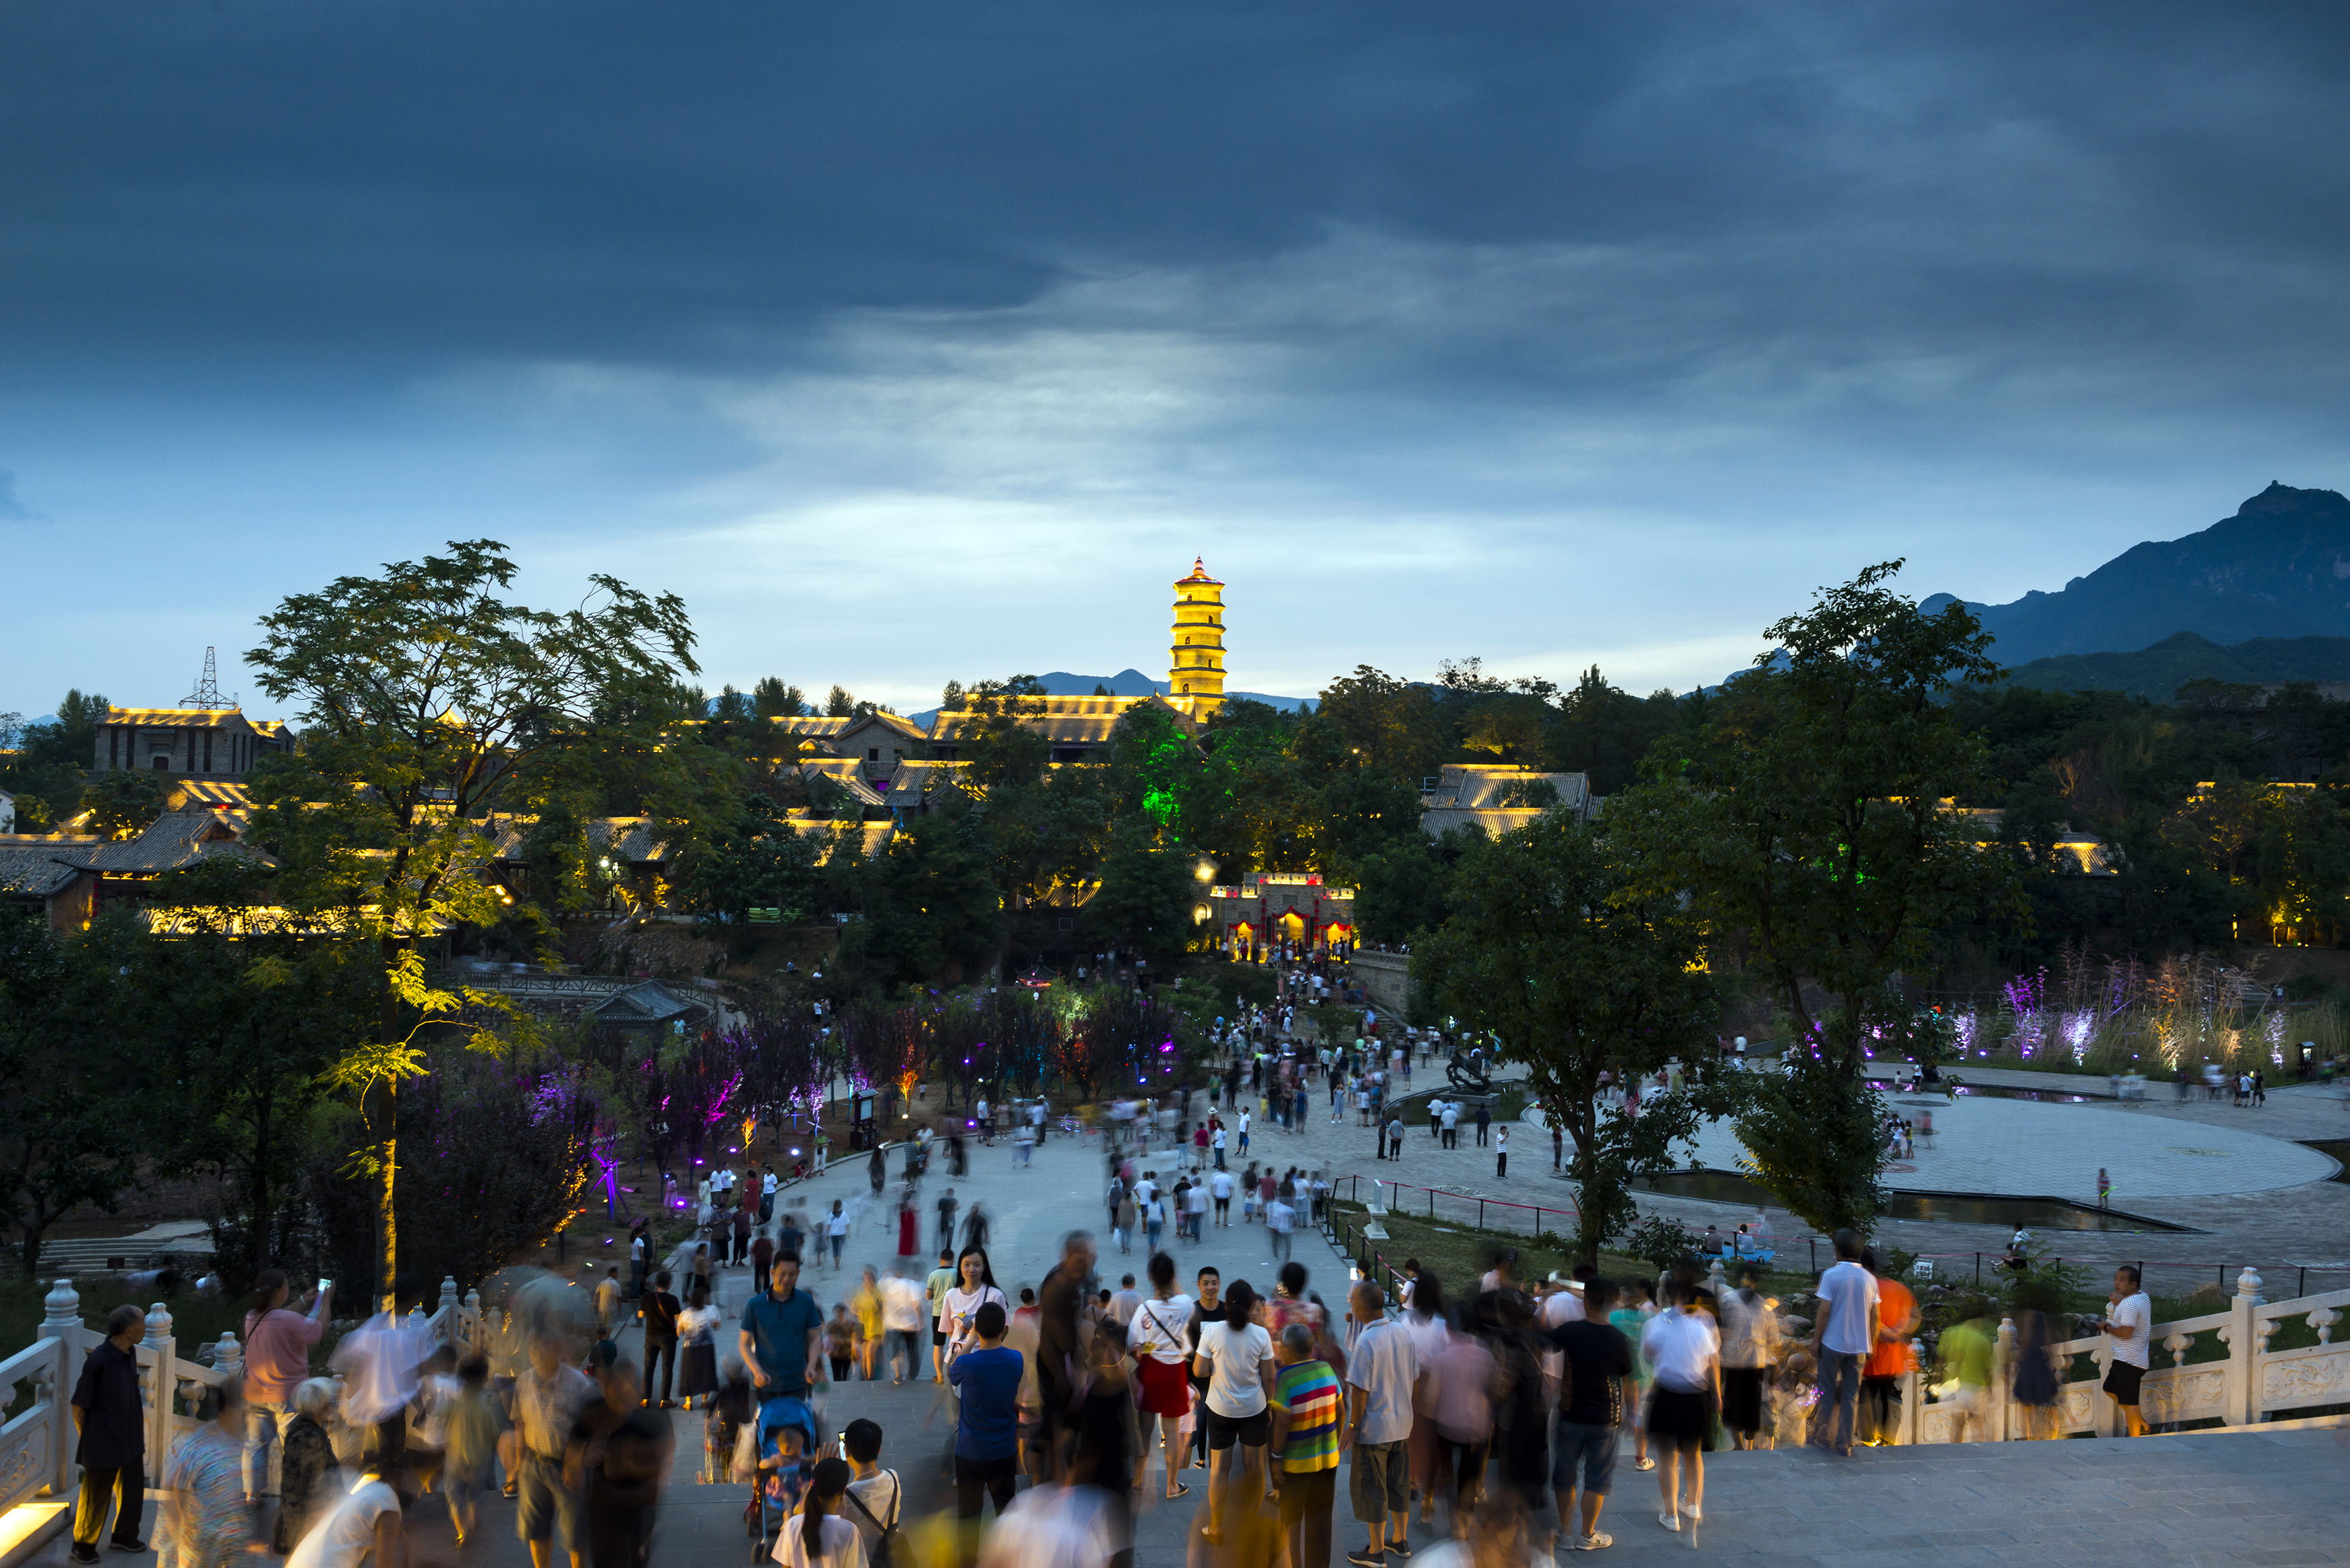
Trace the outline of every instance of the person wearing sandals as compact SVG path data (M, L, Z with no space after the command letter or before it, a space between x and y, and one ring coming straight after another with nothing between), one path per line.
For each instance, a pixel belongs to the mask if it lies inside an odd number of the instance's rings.
M1654 1315L1653 1294L1646 1282L1635 1280L1628 1284L1627 1293L1607 1314L1607 1322L1622 1332L1636 1350L1633 1376L1638 1399L1631 1413L1634 1450L1634 1469L1645 1471L1657 1468L1648 1452L1647 1417L1648 1395L1653 1374L1646 1354L1641 1351L1647 1327Z
M1688 1282L1675 1279L1667 1285L1668 1308L1648 1323L1641 1347L1654 1372L1655 1386L1649 1401L1648 1432L1663 1449L1658 1472L1663 1506L1659 1521L1669 1531L1680 1531L1684 1516L1693 1524L1701 1518L1704 1451L1709 1449L1721 1392L1719 1334L1711 1316L1693 1306L1693 1292ZM1684 1506L1678 1503L1679 1471L1687 1461L1689 1500Z
M1152 1424L1156 1422L1165 1471L1165 1497L1170 1500L1187 1495L1188 1488L1178 1480L1186 1440L1180 1425L1191 1407L1188 1365L1187 1334L1192 1314L1192 1300L1176 1291L1176 1264L1170 1255L1161 1252L1151 1255L1146 1271L1152 1288L1152 1298L1139 1303L1127 1326L1126 1342L1134 1359L1139 1386L1137 1411L1141 1428L1142 1451L1147 1458Z

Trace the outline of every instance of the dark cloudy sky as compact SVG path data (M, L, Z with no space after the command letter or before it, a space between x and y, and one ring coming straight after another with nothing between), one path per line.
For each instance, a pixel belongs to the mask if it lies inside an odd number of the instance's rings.
M2216 520L2272 480L2341 489L2349 479L2350 13L2323 5L1304 5L511 4L8 4L0 13L0 520L11 577L0 708L43 713L69 682L144 704L182 697L207 642L234 654L279 596L463 535L508 541L536 599L567 599L593 569L688 597L714 685L774 673L921 708L948 676L1164 667L1167 586L1200 553L1229 584L1234 683L1304 694L1357 660L1424 676L1446 655L1563 679L1590 661L1635 689L1715 678L1751 656L1760 627L1867 561L1907 555L1908 589L2003 599Z

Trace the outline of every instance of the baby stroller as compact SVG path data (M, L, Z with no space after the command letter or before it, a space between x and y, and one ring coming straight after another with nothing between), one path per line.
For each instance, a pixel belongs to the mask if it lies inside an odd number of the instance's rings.
M752 1561L762 1562L771 1554L775 1532L797 1508L818 1458L816 1439L817 1414L809 1403L795 1396L775 1396L760 1400L754 1418L754 1445L756 1469L751 1480L752 1495L744 1512L746 1531L754 1542Z

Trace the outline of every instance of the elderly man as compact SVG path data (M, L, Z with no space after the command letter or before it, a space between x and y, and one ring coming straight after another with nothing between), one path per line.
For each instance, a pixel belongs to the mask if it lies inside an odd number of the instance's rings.
M126 1303L114 1309L107 1320L108 1337L91 1350L84 1363L70 1403L79 1437L76 1457L83 1471L69 1552L76 1563L98 1563L98 1544L110 1505L116 1511L110 1544L122 1552L141 1552L147 1549L139 1533L145 1496L143 1415L135 1353L145 1321L136 1305Z

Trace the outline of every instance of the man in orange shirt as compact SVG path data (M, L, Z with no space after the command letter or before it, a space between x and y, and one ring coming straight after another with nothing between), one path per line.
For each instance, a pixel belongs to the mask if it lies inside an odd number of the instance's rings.
M1861 1441L1875 1447L1897 1443L1900 1428L1899 1380L1912 1366L1910 1338L1919 1325L1914 1293L1885 1268L1876 1250L1864 1249L1862 1262L1877 1280L1879 1323L1877 1343L1864 1366L1860 1399Z

